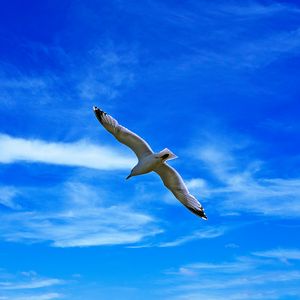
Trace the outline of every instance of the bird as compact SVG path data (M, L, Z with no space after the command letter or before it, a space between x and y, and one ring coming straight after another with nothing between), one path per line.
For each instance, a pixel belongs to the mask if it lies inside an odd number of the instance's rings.
M177 156L167 148L157 153L154 152L146 141L136 134L128 129L120 125L117 120L94 105L93 110L96 117L103 127L117 139L121 143L129 147L134 152L138 159L138 163L133 167L130 173L126 178L127 179L136 176L148 173L153 171L159 175L166 188L170 190L177 199L187 208L193 213L205 220L208 219L200 202L192 195L190 193L179 173L165 161L177 158Z

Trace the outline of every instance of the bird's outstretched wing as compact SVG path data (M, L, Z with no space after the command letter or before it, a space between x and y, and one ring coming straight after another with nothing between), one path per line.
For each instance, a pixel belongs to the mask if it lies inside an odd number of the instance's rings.
M186 186L181 177L175 169L165 163L163 163L158 167L154 170L161 178L164 184L174 195L177 199L191 211L195 214L206 220L207 220L207 216L205 215L204 210L202 206L199 202L194 196L190 194Z
M100 109L94 106L93 109L96 116L99 121L107 131L108 131L120 142L124 144L133 150L138 158L139 159L144 156L153 153L151 147L140 137L126 128L118 124L118 122L113 118Z

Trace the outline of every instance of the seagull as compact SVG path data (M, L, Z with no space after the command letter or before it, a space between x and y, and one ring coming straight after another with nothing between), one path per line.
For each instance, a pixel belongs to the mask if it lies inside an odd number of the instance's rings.
M168 149L166 148L155 154L148 143L139 136L121 125L112 117L94 105L93 109L97 118L104 128L109 132L121 143L129 147L136 155L138 159L138 163L133 168L130 173L126 178L127 179L131 178L131 177L148 173L152 171L156 172L161 178L164 184L174 195L177 199L193 213L203 219L207 220L207 217L202 206L194 196L190 194L184 182L179 174L176 170L165 162L178 157Z

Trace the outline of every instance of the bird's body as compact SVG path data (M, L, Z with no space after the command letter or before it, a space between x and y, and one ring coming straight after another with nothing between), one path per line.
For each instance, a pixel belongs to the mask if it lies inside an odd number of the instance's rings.
M146 156L141 158L138 162L136 166L132 169L131 176L135 176L144 174L148 173L152 171L160 164L162 159L154 154L150 154Z
M207 219L203 208L197 199L192 195L189 192L181 177L176 170L167 164L166 161L178 157L167 148L157 153L154 153L150 146L140 137L126 128L118 124L116 120L95 106L94 109L95 114L100 123L120 142L132 149L135 153L138 159L138 163L135 165L126 179L136 176L148 173L152 171L156 172L161 178L164 184L174 195L177 199L191 211L202 218Z
M168 148L165 149L158 153L153 153L140 157L136 166L134 166L129 176L130 177L145 174L155 170L157 168L163 163L167 160L170 159L176 158L176 157Z

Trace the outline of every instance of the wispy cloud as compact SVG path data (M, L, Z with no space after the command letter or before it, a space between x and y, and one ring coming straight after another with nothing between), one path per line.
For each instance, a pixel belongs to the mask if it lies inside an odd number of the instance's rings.
M234 4L230 3L226 3L226 5L220 5L217 11L230 14L231 15L238 16L246 18L255 18L266 17L280 14L289 13L296 13L296 14L300 13L300 9L298 7L291 4L274 2L267 4L260 3L259 1L249 1L245 2L241 2Z
M239 257L229 262L214 263L200 262L179 267L177 271L171 272L167 272L167 274L173 276L172 289L168 293L168 299L220 299L224 298L235 299L279 299L284 296L290 296L299 297L299 291L297 287L300 281L300 275L297 265L293 266L288 266L284 263L278 263L278 260L274 260L267 258L261 258L257 259L251 255L249 256Z
M155 247L164 248L181 246L187 243L194 241L205 239L213 239L223 235L223 234L229 229L223 226L222 226L215 228L209 226L205 228L200 229L202 230L201 231L193 232L183 236L181 236L172 240L166 241L164 236L161 238L164 239L160 242L155 243L139 244L131 246L128 247L131 248L151 248Z
M98 146L87 141L81 140L76 142L70 143L51 142L35 139L26 139L13 137L8 135L0 134L0 144L1 152L0 163L12 163L21 161L33 163L33 162L71 166L84 167L102 170L129 169L135 164L134 156L131 158L125 155L111 147Z
M128 205L124 204L109 204L105 199L99 198L101 194L98 189L94 190L92 186L74 182L66 184L64 189L58 187L57 194L56 205L52 208L48 208L48 213L42 210L30 211L23 211L3 212L1 216L5 223L1 228L0 235L5 241L20 241L29 243L40 242L50 242L53 247L81 247L105 245L126 244L133 244L141 241L145 238L161 232L161 230L156 224L155 219L151 216L137 211Z
M253 265L253 260L250 260L242 258L243 259L237 259L236 261L232 262L212 263L196 263L190 264L185 266L186 269L190 269L194 271L195 272L206 272L206 270L210 271L214 270L214 269L219 271L217 272L231 273L240 272L252 269L254 264Z
M22 46L23 55L34 64L42 61L49 60L53 61L60 68L50 68L45 65L45 71L42 75L40 72L27 72L15 65L7 64L0 65L0 99L5 106L14 108L16 104L22 107L22 99L26 104L26 108L34 106L37 110L37 104L43 106L53 101L61 108L59 99L63 97L65 102L69 102L71 98L80 99L82 102L76 104L77 108L90 99L97 100L101 99L107 103L110 100L114 99L120 95L122 91L133 85L135 77L134 69L137 63L137 56L132 47L115 45L112 40L102 41L93 45L86 51L78 55L66 51L63 47L40 43L27 40L18 41Z
M244 68L255 69L266 66L280 59L291 56L298 55L300 45L299 41L300 31L298 27L292 29L270 30L262 30L260 37L249 35L245 32L242 32L247 35L247 39L238 39L233 47L231 47L231 51L219 55L219 60L217 55L213 58L221 61L222 57L224 63L239 69ZM274 17L274 21L280 16L291 17L299 15L300 9L295 5L284 3L278 3L274 2L268 5L265 5L257 1L252 1L245 3L239 3L234 5L228 4L220 6L219 11L227 15L231 18L240 23L243 29L247 31L248 26L255 26L255 22L267 22ZM235 30L236 34L240 34L240 30Z
M47 287L57 285L65 284L65 281L63 280L57 279L53 279L49 278L51 279L34 279L28 282L13 282L15 283L9 282L0 282L0 288L6 290L11 290L30 289L34 289Z
M14 199L19 193L18 189L17 189L12 186L0 186L0 204L12 209L19 209L21 208L20 204L16 203L14 200Z
M193 39L192 45L188 39L185 46L188 50L189 54L179 58L173 64L178 65L181 71L192 71L196 69L195 66L211 67L215 70L217 67L220 73L225 69L225 76L237 72L245 70L250 71L256 71L269 65L279 60L289 57L298 56L300 46L299 37L300 33L299 26L294 26L290 28L283 28L275 30L268 25L271 19L274 23L280 18L294 18L299 15L300 9L295 5L274 2L269 4L264 4L259 1L249 1L245 2L210 4L206 3L205 7L201 4L194 4L190 10L182 11L161 5L162 11L167 15L166 20L178 28L188 30L189 34L193 28L201 28L205 23L207 32L205 36L205 42L210 41L208 48L202 38ZM260 35L253 34L254 27L260 29ZM235 84L235 89L239 88ZM214 43L217 47L210 44Z
M39 275L33 271L23 272L16 274L10 274L6 273L2 276L5 280L0 281L0 288L2 295L0 299L15 300L31 299L33 300L42 299L46 300L62 298L64 296L61 294L56 292L52 292L51 289L58 287L56 286L67 285L68 281L56 278L46 278Z
M300 260L300 249L289 249L279 248L277 249L271 249L273 250L254 252L253 255L254 255L262 257L271 258L277 259L284 262L288 262L290 260Z
M76 73L81 77L78 81L78 92L81 97L87 99L93 99L103 97L110 100L115 98L120 95L120 90L125 89L134 83L134 74L133 69L137 62L137 56L132 51L123 53L121 53L115 49L110 49L106 51L99 47L97 47L88 53L86 62L83 66L81 73Z
M6 68L2 65L0 69L0 89L1 93L0 97L1 101L6 108L14 108L18 102L22 107L22 101L19 99L26 99L35 100L35 105L42 105L48 103L52 99L53 95L53 88L56 80L54 75L40 76L29 75L21 73L18 69L12 66ZM30 102L26 104L30 106Z
M203 193L208 199L218 197L219 201L216 207L223 214L239 212L248 212L288 217L300 216L300 205L298 200L300 197L300 178L265 178L258 175L258 171L262 170L263 162L256 160L246 160L242 157L236 156L240 149L245 150L243 146L239 149L232 149L233 143L229 142L225 143L223 141L219 141L220 146L215 145L215 142L202 146L197 153L197 158L201 160L215 178L214 184L209 185L201 179L194 179L190 184L191 190L196 193Z
M243 44L239 46L233 54L235 54L241 58L241 62L240 66L252 68L264 67L279 59L291 56L297 55L300 48L300 44L299 40L300 34L300 29L291 30L291 31L275 33L262 40L258 40Z
M11 296L0 296L0 299L3 300L47 300L56 299L60 299L64 298L64 295L59 293L45 293L43 294L29 295L23 296L19 296L15 295Z
M158 247L172 247L179 246L194 240L206 239L210 239L219 237L219 236L223 235L227 228L223 227L218 227L220 228L208 228L200 230L196 232L194 232L189 235L178 238L172 241L164 242L158 244Z

